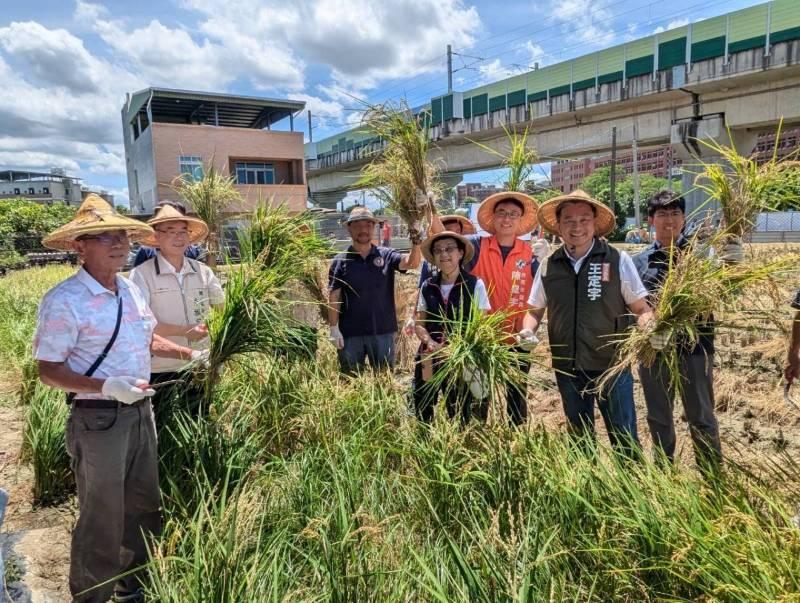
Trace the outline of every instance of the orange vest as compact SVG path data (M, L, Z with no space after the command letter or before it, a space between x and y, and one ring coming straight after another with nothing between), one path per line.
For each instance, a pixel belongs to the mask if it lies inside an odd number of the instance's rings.
M531 264L533 260L533 250L528 242L518 238L504 263L500 247L495 236L481 239L478 262L470 273L482 279L487 288L492 311L504 310L513 313L506 324L506 332L515 333L521 330L533 281L531 273Z

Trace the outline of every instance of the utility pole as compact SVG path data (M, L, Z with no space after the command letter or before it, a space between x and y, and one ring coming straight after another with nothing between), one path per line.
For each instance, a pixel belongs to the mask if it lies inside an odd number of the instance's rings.
M616 127L612 127L611 171L610 174L610 209L616 214L615 210L616 200Z
M673 189L673 178L672 174L673 170L673 155L672 148L671 146L667 148L668 158L668 167L667 182L668 189L671 193Z
M447 65L448 85L447 89L448 93L452 93L453 89L453 84L452 53L452 48L449 43L447 46Z
M313 132L312 123L312 115L310 110L309 109L307 113L308 121L308 127L309 143L313 142L313 137L312 130Z
M641 228L640 203L639 176L638 165L638 152L637 129L636 123L634 123L634 133L632 146L633 158L633 182L634 204L634 209L635 223L637 228Z

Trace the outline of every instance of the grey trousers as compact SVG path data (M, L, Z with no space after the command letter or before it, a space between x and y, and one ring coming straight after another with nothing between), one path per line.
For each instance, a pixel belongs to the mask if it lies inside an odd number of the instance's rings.
M160 499L158 476L156 435L151 403L146 401L133 406L123 405L113 409L93 409L73 407L67 425L67 447L76 481L79 505L79 517L72 536L69 584L74 601L97 603L108 601L115 589L115 577L145 563L147 554L143 532L157 534L160 530ZM117 589L124 591L135 591L138 586L138 576L132 574L117 580Z
M702 470L716 469L721 460L721 446L718 425L714 410L713 375L713 355L701 355L683 355L680 367L683 380L682 391L682 398L684 413L689 424L691 436L698 465ZM657 359L652 367L640 366L639 373L647 407L647 420L653 441L656 447L661 449L669 460L674 461L676 438L673 415L675 392L671 386L668 372L664 364Z
M382 367L393 367L395 362L395 340L396 332L386 334L344 337L344 348L338 351L338 356L341 372L351 374L363 368L368 360L372 368L376 369Z

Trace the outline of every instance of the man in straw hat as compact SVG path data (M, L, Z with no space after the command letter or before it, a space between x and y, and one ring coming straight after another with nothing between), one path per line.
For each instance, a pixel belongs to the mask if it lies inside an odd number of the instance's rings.
M368 358L372 367L393 366L394 362L397 325L394 291L394 272L417 268L421 257L419 244L412 244L409 254L401 254L397 249L376 246L371 243L372 234L378 221L369 209L359 205L351 211L345 223L353 243L346 251L335 256L329 270L329 313L330 337L338 351L340 367L343 372L351 373L364 366Z
M143 244L157 249L156 255L133 270L130 277L140 288L157 321L155 332L177 344L201 351L208 347L208 333L205 322L212 306L221 306L224 301L224 293L220 282L208 266L185 255L188 248L204 240L209 231L206 223L199 218L185 215L173 206L164 204L148 222L155 232L143 240ZM197 412L203 392L199 387L186 388L184 370L188 363L177 359L153 358L150 384L180 382L178 387L163 386L151 400L160 419L175 391L180 391L191 411Z
M530 196L518 192L511 191L496 193L485 199L479 207L477 218L480 228L491 234L488 238L475 235L467 237L476 249L472 259L464 264L465 270L482 279L488 290L492 311L510 312L506 329L511 337L521 329L523 318L527 307L526 303L538 265L537 254L546 253L540 242L538 250L534 250L529 242L518 237L533 231L537 224L536 215L536 203ZM507 412L513 425L523 424L527 418L526 391L510 384L506 394ZM526 374L530 365L520 367Z
M417 417L426 423L432 420L437 397L440 389L445 396L448 415L452 418L459 412L463 424L468 422L472 411L472 404L468 383L459 382L461 376L449 378L437 387L432 382L437 363L426 356L439 350L446 342L448 331L454 323L468 321L473 309L473 299L478 310L487 311L491 309L486 287L481 279L462 270L462 264L469 261L474 255L474 247L465 236L449 231L444 231L429 237L423 242L422 253L428 262L437 268L436 275L428 277L421 287L416 309L415 329L421 343L415 362L415 370L412 385L412 396Z
M134 268L155 257L157 250L153 247L142 244L139 248L132 264ZM164 206L170 206L183 215L186 215L186 209L184 205L176 201L168 200L162 200L154 206L154 214L159 212ZM203 251L199 245L195 244L191 244L187 248L184 253L185 257L195 260L203 259Z
M617 342L629 325L630 312L637 315L642 326L653 317L647 302L647 292L630 257L624 252L616 249L600 238L610 233L615 227L614 214L608 207L579 190L550 200L540 205L537 218L544 229L561 237L565 243L546 259L536 276L528 301L529 309L519 338L523 345L531 348L536 342L535 335L546 310L548 317L548 333L557 383L572 434L594 436L594 406L597 401L614 448L632 456L638 452L638 440L633 393L633 377L627 369L612 383L597 393L598 378L615 363Z
M155 392L149 385L151 354L187 360L195 353L153 334L156 321L137 285L117 274L126 261L131 240L138 241L153 233L149 225L115 213L109 204L94 193L85 199L73 220L44 238L43 245L54 249L76 251L84 263L75 275L52 288L41 301L33 347L42 383L69 392L70 414L66 429L66 444L77 486L80 514L72 536L70 589L75 601L106 602L116 589L123 600L135 600L139 586L133 569L148 561L143 533L158 533L160 529L156 436L149 397ZM114 586L112 578L131 571Z

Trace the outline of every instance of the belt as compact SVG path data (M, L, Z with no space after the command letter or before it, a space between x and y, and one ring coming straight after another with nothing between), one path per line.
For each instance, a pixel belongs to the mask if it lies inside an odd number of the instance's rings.
M123 407L135 407L140 405L149 400L146 398L130 404L125 404L115 400L99 399L74 399L71 405L75 408L98 409L115 409L119 406Z

